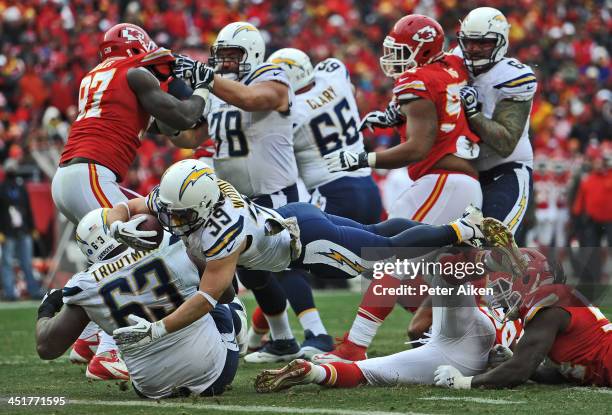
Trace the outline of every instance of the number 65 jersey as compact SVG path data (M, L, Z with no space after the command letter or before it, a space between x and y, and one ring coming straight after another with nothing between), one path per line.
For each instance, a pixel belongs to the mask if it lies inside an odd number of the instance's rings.
M240 82L248 86L267 81L279 82L289 87L289 110L285 113L274 111L257 111L249 112L227 103L211 93L209 100L210 109L207 115L208 135L216 141L216 150L214 158L214 166L217 176L232 183L240 193L250 197L272 194L296 183L297 179L297 168L293 148L292 122L290 116L294 95L284 70L277 65L263 64L254 69L249 75L243 78Z
M157 321L170 314L197 291L200 277L198 270L188 257L183 242L167 233L159 248L151 251L136 251L130 248L122 254L109 260L94 264L87 271L76 274L68 282L63 290L64 303L83 307L91 320L99 325L105 332L112 334L114 329L130 325L127 320L128 314L135 314L150 321ZM154 343L123 353L132 381L138 389L151 398L157 398L169 395L175 387L185 386L195 393L200 393L209 387L221 373L225 360L227 348L231 348L221 336L211 316L208 314L184 329L171 333Z
M358 177L369 176L371 172L369 168L357 170L353 172L329 172L323 157L328 154L340 150L346 150L356 152L364 152L363 135L357 130L360 119L357 105L353 93L349 74L347 69L343 63L337 59L329 58L319 63L314 70L314 86L306 92L296 95L296 104L293 112L294 136L294 149L300 176L309 190L346 176Z

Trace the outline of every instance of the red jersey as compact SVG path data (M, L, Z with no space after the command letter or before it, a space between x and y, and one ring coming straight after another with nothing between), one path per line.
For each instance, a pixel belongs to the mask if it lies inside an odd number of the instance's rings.
M527 324L540 309L553 306L562 308L570 314L571 318L569 325L562 333L558 334L548 355L553 362L559 365L560 372L569 379L587 385L612 386L612 325L597 307L592 306L582 295L570 287L563 285L550 285L541 287L533 294L526 297L519 311L521 318Z
M170 50L160 48L149 53L127 58L109 58L90 71L81 81L79 92L79 113L71 128L70 134L60 160L60 164L77 157L90 159L112 170L121 181L135 158L141 137L150 124L151 117L140 104L136 95L128 85L127 72L132 68L166 64L174 60ZM167 90L167 82L161 82L162 90Z
M466 85L469 78L461 57L447 54L441 59L428 65L411 69L405 72L397 79L393 91L395 97L400 104L404 101L419 97L430 100L435 104L438 121L438 132L437 137L430 151L424 160L411 164L408 168L410 179L416 180L426 174L435 173L432 168L443 156L457 152L457 142L461 138L473 143L478 142L479 138L470 130L462 107L459 93L462 86ZM402 140L405 140L405 128L400 128L402 132Z
M484 306L479 306L480 311L484 313L491 321L495 328L496 334L495 344L499 344L511 348L513 347L515 343L523 334L523 327L522 320L518 319L513 321L511 319L501 323L499 319L503 318L503 309L494 309ZM497 319L493 316L497 316Z

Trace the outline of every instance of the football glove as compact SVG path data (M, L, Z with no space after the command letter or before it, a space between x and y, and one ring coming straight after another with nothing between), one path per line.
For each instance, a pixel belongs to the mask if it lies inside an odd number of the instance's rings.
M188 56L179 54L174 54L175 60L173 66L174 73L176 77L189 82L193 75L194 69L196 65L197 61L193 59Z
M202 88L206 88L208 91L212 91L213 86L214 82L214 69L208 66L203 63L196 61L190 80L192 88L195 90Z
M362 168L370 167L368 161L368 152L363 152L359 153L341 150L324 156L327 167L330 172L349 171L353 171Z
M448 365L440 365L434 373L434 384L438 386L456 389L471 389L471 385L472 377L466 377L461 374L459 370L452 366Z
M463 86L460 91L460 98L464 109L468 118L470 118L475 115L479 112L478 105L479 107L478 98L478 92L474 87L470 86Z
M140 317L133 314L128 315L128 321L133 325L116 329L113 332L113 337L117 345L121 351L127 351L144 346L153 342L166 335L167 333L165 326L162 320L152 323Z
M398 105L395 101L391 101L388 105L385 111L374 111L367 114L362 120L358 128L360 132L367 127L372 131L376 128L384 128L393 127L401 124L405 121L405 117L401 112Z
M45 294L38 309L38 319L45 317L53 317L56 313L60 311L63 305L63 289L52 289Z
M117 221L112 223L110 227L110 235L116 240L133 248L144 250L155 248L157 246L155 242L149 241L143 238L153 237L157 235L156 231L151 230L149 231L137 229L140 224L146 220L146 216L141 216L126 222Z
M493 347L489 353L488 360L488 365L490 368L494 368L500 365L514 356L512 350L505 346L500 344L498 344Z

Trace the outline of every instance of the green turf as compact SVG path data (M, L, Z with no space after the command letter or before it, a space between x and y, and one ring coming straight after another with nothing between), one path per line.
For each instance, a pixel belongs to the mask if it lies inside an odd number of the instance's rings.
M34 342L35 306L27 308L0 309L0 398L0 413L115 414L154 414L231 413L198 408L197 405L255 405L295 407L295 413L300 413L300 408L313 408L354 410L453 414L460 413L484 414L489 413L538 414L612 414L612 392L584 388L556 387L529 385L512 390L490 391L479 390L455 391L422 386L410 386L390 388L361 387L357 389L343 390L324 389L317 386L298 387L284 393L263 395L255 393L252 384L258 370L278 365L261 365L243 364L240 368L232 389L219 398L192 398L170 401L186 405L181 407L164 408L163 401L158 407L136 406L109 406L69 403L64 406L35 406L23 407L9 406L5 399L12 396L60 396L70 400L125 401L140 401L130 388L122 388L114 382L90 382L84 376L84 367L70 365L66 357L52 362L39 361L35 351ZM323 318L331 334L339 336L349 327L360 298L358 294L341 293L317 295L317 301ZM382 327L369 352L371 357L397 352L409 347L403 344L409 316L402 309L394 311ZM467 402L463 400L447 400L462 397L494 400L498 403ZM252 309L253 301L247 297L247 306ZM292 319L293 328L299 327L296 320ZM499 401L511 401L502 405Z

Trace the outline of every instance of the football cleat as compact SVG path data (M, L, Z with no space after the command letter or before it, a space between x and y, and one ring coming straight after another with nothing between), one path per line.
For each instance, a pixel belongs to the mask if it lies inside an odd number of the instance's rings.
M512 232L500 221L494 218L485 218L482 222L482 230L488 246L492 247L491 254L492 259L510 269L515 276L520 275L524 275L527 273L528 261L521 252L516 243Z
M124 362L118 355L117 350L106 351L94 356L87 366L86 375L87 378L95 380L122 380L126 381L130 379L128 370Z
M312 362L318 364L323 364L335 362L339 362L350 363L356 361L367 360L367 347L357 345L348 339L348 331L342 339L338 339L339 341L335 346L333 351L326 353L314 355L311 359Z
M333 339L330 335L326 334L320 334L315 336L312 331L307 329L304 333L305 340L302 342L301 349L303 353L303 358L309 360L315 355L333 351L334 349Z
M300 346L295 339L287 339L283 340L272 340L267 343L258 351L248 354L244 358L245 362L250 363L270 363L287 362L296 359L301 358L303 354L300 348Z
M482 246L482 240L484 236L482 232L482 226L483 216L480 209L470 204L466 209L462 217L450 223L459 238L459 242L463 242L474 247L478 247Z
M89 337L83 339L79 338L75 342L70 353L69 358L70 362L76 364L87 364L91 361L94 356L96 351L99 344L99 337L97 333Z
M287 365L280 369L264 370L258 375L255 381L255 388L258 393L265 393L276 392L297 385L315 383L315 376L312 369L313 364L305 360L297 359L292 361Z

